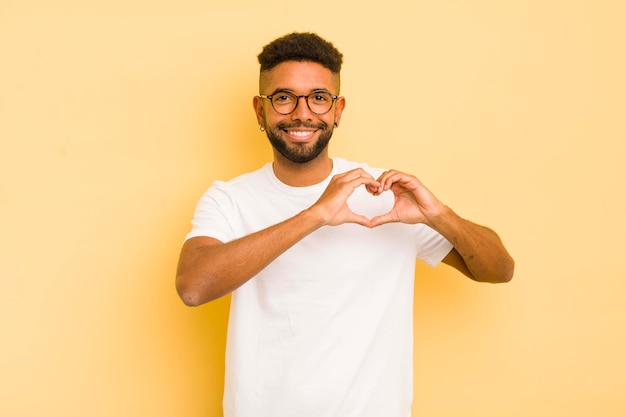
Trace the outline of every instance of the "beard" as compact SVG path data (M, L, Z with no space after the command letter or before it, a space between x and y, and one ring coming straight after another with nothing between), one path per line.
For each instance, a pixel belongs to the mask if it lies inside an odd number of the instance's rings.
M290 161L296 163L306 163L313 160L322 153L327 146L332 136L333 130L328 128L327 124L323 123L316 125L299 123L290 125L284 124L277 124L273 129L268 128L266 131L267 136L273 148ZM321 131L320 135L316 142L312 144L304 143L299 143L290 147L281 137L282 130L286 130L297 127L317 128Z

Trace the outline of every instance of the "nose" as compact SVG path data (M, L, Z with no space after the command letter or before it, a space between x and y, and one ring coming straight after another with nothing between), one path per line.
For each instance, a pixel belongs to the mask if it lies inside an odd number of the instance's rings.
M312 113L308 106L307 97L306 95L302 95L297 97L297 103L295 108L291 115L293 120L312 120Z

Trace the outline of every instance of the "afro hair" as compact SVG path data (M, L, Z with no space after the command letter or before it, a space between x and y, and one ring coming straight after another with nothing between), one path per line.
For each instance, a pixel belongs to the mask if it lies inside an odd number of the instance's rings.
M269 70L281 63L286 61L313 62L318 63L336 74L340 74L343 56L333 45L316 34L312 33L301 33L295 32L279 38L266 45L258 56L258 60L261 66L260 70L261 72Z

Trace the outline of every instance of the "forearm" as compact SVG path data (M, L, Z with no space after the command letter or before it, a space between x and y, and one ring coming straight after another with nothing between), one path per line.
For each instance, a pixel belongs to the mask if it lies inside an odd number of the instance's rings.
M197 306L218 298L235 290L257 274L280 255L309 234L324 224L311 210L306 210L291 218L268 228L227 243L206 244L200 239L191 239L185 243L181 252L177 273L176 284L179 295L186 304L192 306Z
M470 273L470 277L477 281L497 283L511 281L514 270L514 261L505 248L497 234L490 229L471 222L460 217L449 208L444 206L439 214L430 221L430 226L450 241L463 260Z

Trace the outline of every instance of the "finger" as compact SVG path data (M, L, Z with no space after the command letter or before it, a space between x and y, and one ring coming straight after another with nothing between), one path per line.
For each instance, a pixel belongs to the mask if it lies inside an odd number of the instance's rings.
M370 223L371 223L370 219L366 216L353 213L353 215L346 221L349 223L353 223L361 225L367 227L371 227Z
M383 173L378 179L378 180L381 185L382 190L387 191L385 190L389 190L395 181L396 178L398 177L399 171L393 170L388 170Z
M382 188L381 187L380 183L369 174L366 176L357 176L350 180L345 183L348 184L354 189L362 185L365 185L368 191L372 190L376 191Z
M373 217L369 222L370 223L370 227L372 228L388 223L397 222L399 221L397 217L392 212L388 212L388 213Z
M374 177L366 171L361 168L356 168L351 170L350 170L340 174L336 175L336 179L337 178L348 180L352 180L360 177L364 177L372 179L374 179Z
M389 190L395 183L406 186L410 184L411 182L415 182L415 186L420 186L419 180L415 177L406 173L394 170L391 170L384 173L379 177L378 181L380 182L383 189L385 191Z
M375 196L380 195L383 191L382 187L379 182L374 183L366 184L366 190L371 194Z

